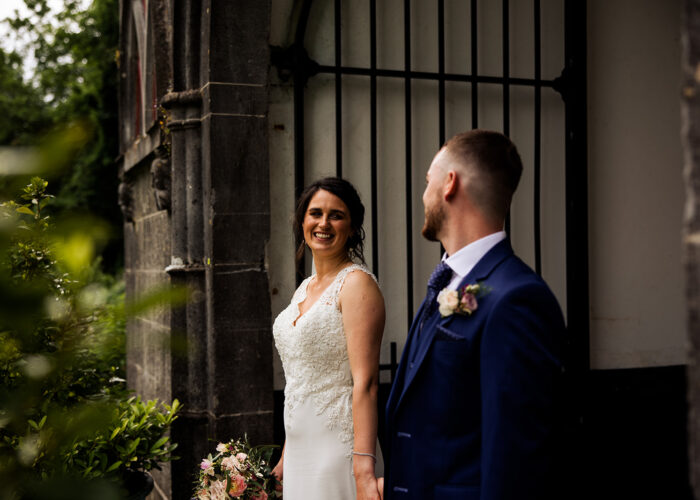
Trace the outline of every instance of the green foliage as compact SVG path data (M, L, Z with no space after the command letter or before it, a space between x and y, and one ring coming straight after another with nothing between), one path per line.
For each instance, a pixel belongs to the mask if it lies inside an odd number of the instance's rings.
M65 275L60 276L56 270L56 262L53 258L46 233L49 227L49 217L44 214L44 209L53 196L46 193L48 182L38 177L33 177L28 185L24 187L21 196L22 202L11 201L0 204L3 219L17 218L17 228L21 230L12 237L12 246L9 253L9 261L11 268L11 273L14 280L32 281L39 279L46 281L47 286L54 288L61 294L65 293Z
M0 88L4 89L0 95L0 114L3 118L0 122L0 144L5 145L31 144L37 131L46 129L50 123L49 114L38 90L25 82L22 73L22 57L16 53L6 53L0 49Z
M76 441L65 454L64 467L66 472L77 472L85 478L99 478L107 476L121 476L128 470L142 470L147 471L156 468L160 469L160 463L169 461L175 458L170 454L178 445L169 443L169 436L163 436L177 416L181 404L175 399L171 407L161 403L160 409L156 401L143 402L138 398L133 397L120 403L113 413L110 425L88 439Z
M82 7L83 2L76 0L63 0L63 7L51 12L48 0L24 0L30 12L27 16L18 14L7 22L17 39L26 41L13 53L0 55L0 85L13 91L0 99L0 112L6 107L10 112L3 115L9 119L0 128L0 144L36 145L49 129L78 119L83 120L95 136L71 165L56 181L57 200L54 205L57 210L88 211L117 229L122 223L117 201L118 179L115 164L119 151L118 140L117 75L116 54L118 46L118 0L92 0L87 8ZM106 269L115 271L121 259L121 237L114 237L103 251ZM31 55L36 62L32 83L22 82L20 60ZM23 124L16 131L12 128L17 124Z
M114 498L116 489L98 478L120 479L127 470L139 469L148 470L171 458L173 447L164 436L180 407L176 400L171 407L128 397L125 382L125 324L128 310L138 310L138 303L125 306L123 281L102 274L95 256L105 238L98 222L91 218L74 219L46 215L52 200L45 180L35 176L22 190L16 200L0 203L0 498L72 498ZM160 294L160 305L169 297Z

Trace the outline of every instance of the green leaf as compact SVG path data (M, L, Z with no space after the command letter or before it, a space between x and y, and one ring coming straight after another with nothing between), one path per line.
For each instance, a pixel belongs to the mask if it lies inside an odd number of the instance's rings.
M141 439L142 438L136 438L135 440L131 441L129 445L127 450L127 454L129 454L133 453L136 449Z
M19 213L30 215L34 216L34 212L29 208L25 206L21 206L16 209L16 211Z
M123 462L120 460L111 465L106 471L107 472L111 472L115 470L121 466Z
M151 447L150 451L152 452L161 446L169 440L169 436L165 436L161 438Z

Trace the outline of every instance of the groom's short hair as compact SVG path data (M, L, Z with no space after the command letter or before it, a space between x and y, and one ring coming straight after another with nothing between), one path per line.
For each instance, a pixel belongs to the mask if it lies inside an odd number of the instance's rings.
M490 219L497 221L504 221L508 212L513 194L517 188L523 169L520 156L515 146L509 138L499 132L475 129L455 135L445 143L444 147L451 156L462 168L467 177L467 190L476 206Z

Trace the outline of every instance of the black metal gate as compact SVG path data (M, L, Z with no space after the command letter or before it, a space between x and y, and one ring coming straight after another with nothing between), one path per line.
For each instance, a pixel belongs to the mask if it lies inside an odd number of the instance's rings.
M411 66L411 0L403 0L404 69L383 69L377 65L377 0L353 3L353 8L369 9L370 63L368 67L344 66L341 60L341 0L334 0L334 65L321 65L310 59L304 47L304 38L313 0L299 0L295 5L297 20L293 46L284 49L274 48L273 61L283 78L294 78L294 141L295 195L299 195L305 184L304 131L304 107L305 87L308 79L320 74L335 75L335 175L343 177L342 87L344 76L355 75L368 78L370 91L370 156L371 198L370 202L372 255L373 272L379 277L377 206L377 171L379 167L377 152L377 79L395 79L403 82L405 95L405 173L407 278L406 282L407 312L407 329L413 316L413 290L412 149L412 83L420 80L438 82L438 91L439 135L436 146L445 142L445 82L461 82L471 89L471 127L479 128L480 87L484 84L501 86L503 115L503 134L510 135L511 90L515 87L531 88L534 93L534 221L535 269L542 273L540 209L541 190L540 167L542 154L541 125L542 91L561 94L565 108L566 291L569 346L567 366L572 381L578 389L589 366L589 333L587 205L586 102L586 2L579 0L564 0L565 63L560 76L551 80L541 78L541 1L533 0L534 36L534 78L511 77L509 46L511 29L509 0L502 0L502 73L499 77L478 73L477 0L467 0L470 9L471 69L467 74L445 72L445 0L436 0L438 72L415 71ZM393 378L396 361L396 346L392 345L392 361L381 368L391 370Z

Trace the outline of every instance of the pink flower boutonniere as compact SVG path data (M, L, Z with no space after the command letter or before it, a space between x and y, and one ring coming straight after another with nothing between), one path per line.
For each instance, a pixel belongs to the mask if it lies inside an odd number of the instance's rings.
M442 317L446 317L453 314L470 315L478 308L478 301L476 299L489 291L481 284L469 284L457 290L444 289L438 294L437 301L439 305L439 311Z

